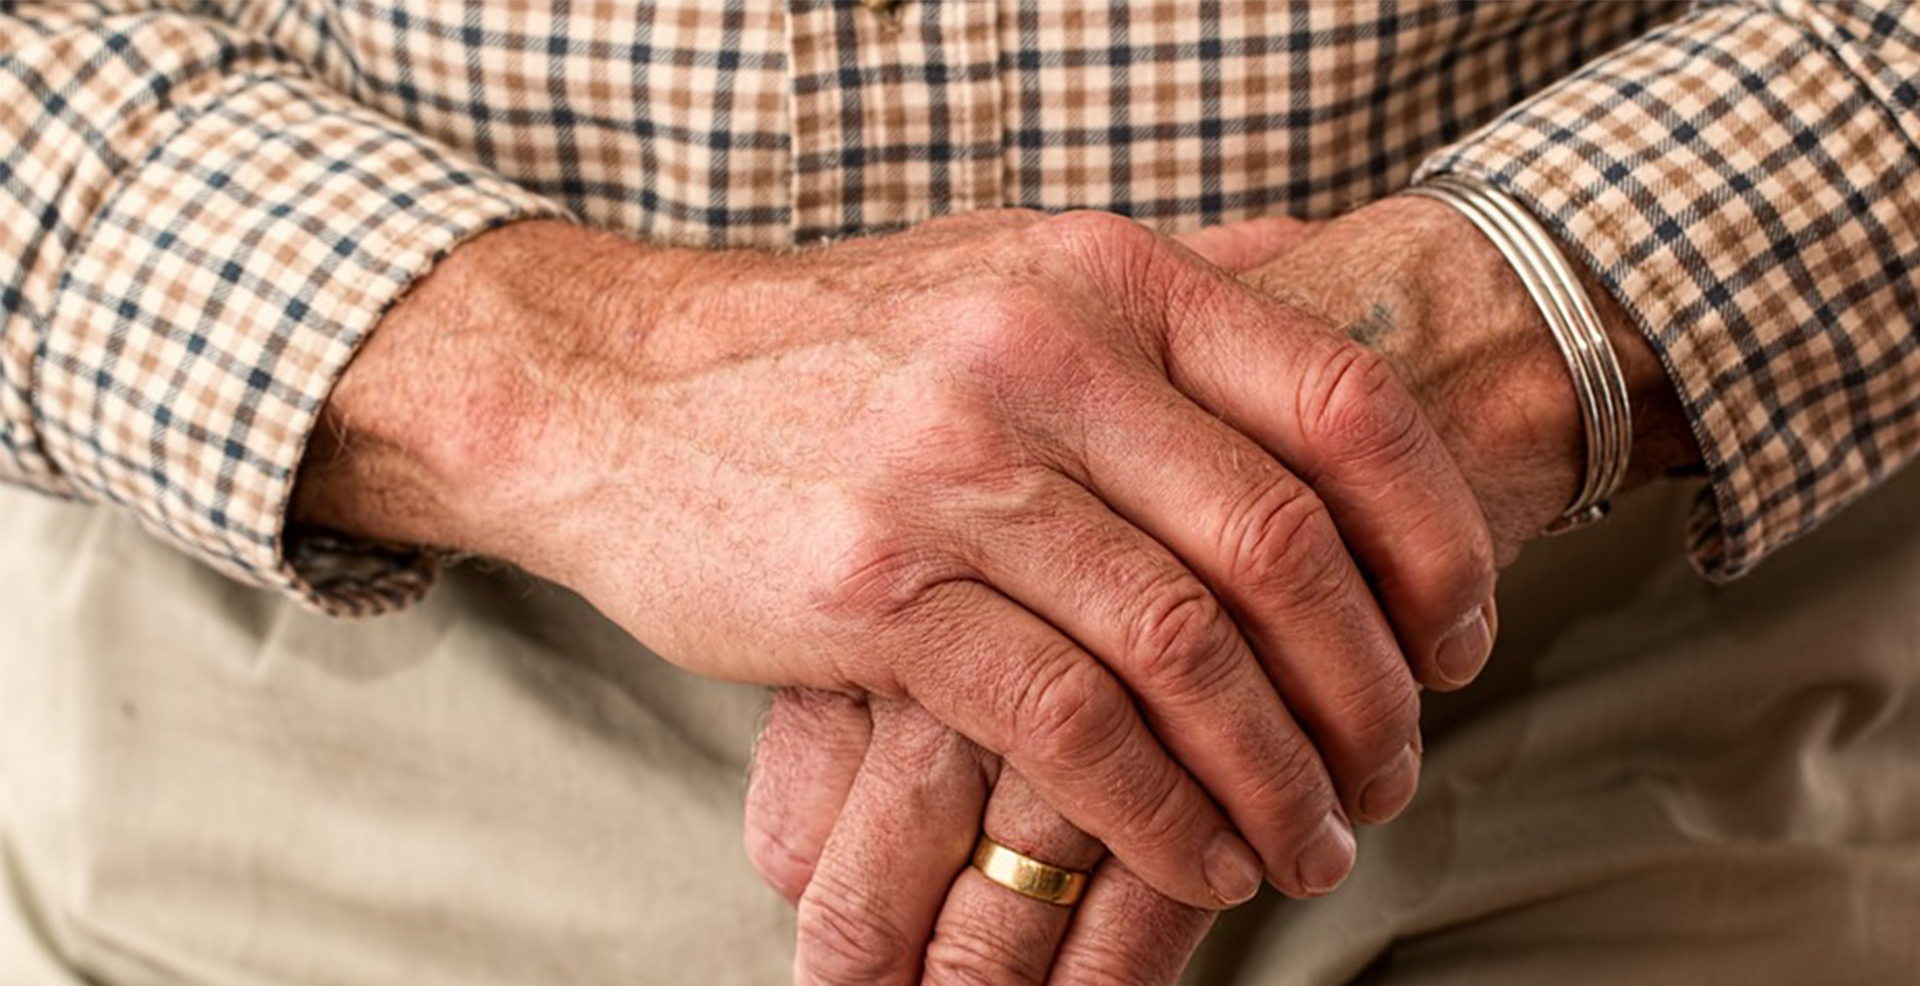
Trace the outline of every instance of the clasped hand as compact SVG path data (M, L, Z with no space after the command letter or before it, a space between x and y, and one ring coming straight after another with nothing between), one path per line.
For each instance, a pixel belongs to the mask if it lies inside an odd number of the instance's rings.
M462 246L388 316L328 404L355 439L303 471L301 513L342 529L494 555L574 588L667 659L700 674L787 687L771 718L749 805L749 852L773 885L801 902L801 981L1072 980L1119 954L1123 981L1168 982L1213 911L1247 900L1264 880L1297 897L1330 891L1354 865L1353 823L1390 819L1413 796L1419 768L1418 688L1462 685L1487 657L1495 561L1552 517L1578 479L1572 413L1481 413L1450 360L1409 360L1350 286L1369 263L1383 284L1412 283L1352 238L1275 219L1169 239L1119 217L999 212L934 221L906 233L788 254L664 250L558 223L521 222ZM1101 864L1079 922L960 874L983 820L994 837L1074 869ZM1387 297L1429 330L1449 306L1478 304L1465 279L1461 299ZM1167 973L1126 952L1161 940L1184 941ZM1461 436L1515 436L1489 471ZM1503 344L1503 358L1565 376L1534 348ZM1421 201L1385 218L1418 226L1445 222Z
M1154 695L1140 696L1150 728L1178 753L1224 767L1208 791L1256 833L1280 837L1261 846L1269 878L1295 896L1330 891L1355 860L1348 820L1386 821L1412 797L1420 758L1413 683L1452 688L1472 677L1491 642L1491 627L1475 624L1492 566L1480 510L1423 413L1388 371L1378 354L1358 352L1321 317L1251 302L1244 322L1220 317L1210 346L1288 346L1278 335L1309 332L1322 367L1273 372L1269 394L1235 392L1253 381L1243 349L1192 359L1211 384L1183 386L1177 369L1157 398L1167 410L1130 419L1149 434L1196 420L1194 405L1246 431L1192 428L1196 443L1219 437L1223 451L1194 450L1134 479L1175 488L1192 510L1106 507L1148 538L1077 543L1070 533L1029 543L1034 552L1115 551L1123 545L1174 549L1152 581L1102 580L1094 568L1059 619L1130 688L1173 685L1170 711L1156 712ZM1181 901L1158 892L1122 856L1100 863L1105 847L1067 822L1025 778L908 702L793 689L778 693L763 736L749 804L749 853L772 885L801 906L800 981L825 983L1050 982L1171 983L1231 889L1210 901ZM980 829L1041 859L1099 874L1089 897L1073 911L1018 897L963 868ZM1274 260L1305 234L1298 223L1262 222L1188 237L1203 259L1232 270ZM1177 463L1232 461L1246 454L1246 469L1179 470ZM1393 621L1385 621L1360 573L1373 574ZM1169 611L1197 623L1164 632ZM1272 498L1253 518L1235 504ZM1279 582L1274 573L1291 570L1305 581ZM1196 740L1221 738L1225 756ZM1134 503L1166 495L1127 491ZM1200 475L1228 485L1208 490Z

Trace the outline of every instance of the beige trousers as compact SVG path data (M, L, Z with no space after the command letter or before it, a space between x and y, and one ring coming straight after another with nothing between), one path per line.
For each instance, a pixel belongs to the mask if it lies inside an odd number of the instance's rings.
M0 511L0 986L776 984L788 981L792 915L752 874L739 845L744 767L762 694L680 674L637 647L571 595L508 573L456 570L423 608L367 623L331 624L197 568L110 513L2 491ZM1501 639L1490 674L1466 694L1428 701L1429 764L1418 799L1397 824L1363 832L1358 870L1332 899L1303 904L1267 897L1226 917L1188 978L1206 984L1920 984L1920 471L1911 471L1742 583L1717 590L1693 577L1679 554L1679 491L1645 495L1606 526L1536 547L1503 579Z

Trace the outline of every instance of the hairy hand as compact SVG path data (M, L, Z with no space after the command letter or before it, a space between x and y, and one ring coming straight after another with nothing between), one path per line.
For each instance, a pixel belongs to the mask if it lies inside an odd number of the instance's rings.
M298 492L301 515L345 530L499 556L575 589L667 658L705 675L910 700L1013 767L1040 795L1157 889L1193 907L1219 907L1250 897L1262 875L1293 895L1330 890L1353 863L1349 818L1388 818L1412 795L1418 763L1416 679L1441 681L1435 654L1492 595L1491 541L1467 483L1391 364L1310 314L1250 289L1181 245L1116 216L991 213L938 221L904 234L793 254L667 252L549 222L513 225L460 247L382 323L328 402L328 417L348 440L309 463Z
M800 906L800 983L1113 984L1171 986L1213 917L1160 895L1036 798L1020 776L910 707L855 702L836 695L786 690L776 694L757 753L747 812L749 854L770 884ZM1579 477L1579 427L1568 378L1544 324L1502 258L1462 218L1421 199L1390 200L1261 250L1214 257L1271 293L1284 295L1387 358L1421 400L1473 487L1507 561L1563 509ZM1654 355L1604 294L1594 290L1633 388L1638 421L1634 483L1686 464L1696 452ZM1096 874L1088 898L1072 911L1029 900L994 885L965 867L973 839L981 831L1029 855ZM1476 675L1483 652L1476 644L1449 673L1449 685ZM1202 243L1233 243L1235 227L1191 233Z

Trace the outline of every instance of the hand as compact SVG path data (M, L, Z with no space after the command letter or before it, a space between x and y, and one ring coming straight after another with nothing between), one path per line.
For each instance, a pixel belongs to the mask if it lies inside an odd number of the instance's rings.
M1246 287L1172 242L1116 217L985 214L932 223L906 234L796 254L667 252L553 223L520 223L463 245L389 314L329 399L325 418L345 439L311 454L296 491L295 516L347 531L498 556L574 588L665 656L702 674L912 699L1008 764L1152 885L1191 906L1220 907L1250 897L1261 874L1295 895L1330 889L1353 862L1347 818L1386 818L1405 804L1417 770L1415 674L1432 681L1440 642L1491 596L1490 541L1467 486L1414 401L1380 357Z
M774 888L799 905L795 981L802 986L966 986L1100 983L1106 986L1172 986L1216 914L1187 906L1159 894L1045 804L1016 773L907 702L879 699L868 703L834 693L787 689L776 692L756 755L747 811L749 855ZM989 881L966 865L982 826L993 838L1030 856L1093 874L1085 897L1072 909L1029 899Z
M1099 860L1100 848L1038 802L1017 774L910 709L874 708L824 693L777 692L760 742L747 807L748 853L770 884L801 906L797 981L809 983L1033 983L1173 983L1213 917L1155 894L1115 859L1099 866L1092 895L1073 911L1024 900L964 868L977 829L1039 858L1086 870ZM1391 200L1323 226L1308 247L1288 255L1215 257L1229 268L1257 266L1247 277L1321 308L1324 317L1386 353L1423 398L1483 503L1506 560L1562 509L1577 478L1578 429L1568 381L1543 324L1502 259L1465 221L1420 199ZM1637 436L1633 483L1684 466L1698 454L1652 352L1606 295L1592 287L1635 392ZM1218 241L1232 236L1224 227L1196 234Z
M1001 769L1000 760L944 727L910 703L880 699L870 703L829 692L783 689L776 691L757 746L746 811L747 852L756 867L776 890L799 907L796 982L804 984L1065 984L1092 982L1130 986L1171 986L1214 919L1214 912L1186 906L1154 891L1103 848L1046 805L1018 774ZM1026 899L986 880L965 867L982 829L1005 845L1072 869L1095 872L1089 894L1073 910ZM1182 237L1187 246L1229 271L1267 263L1306 234L1306 223L1271 220L1208 228Z

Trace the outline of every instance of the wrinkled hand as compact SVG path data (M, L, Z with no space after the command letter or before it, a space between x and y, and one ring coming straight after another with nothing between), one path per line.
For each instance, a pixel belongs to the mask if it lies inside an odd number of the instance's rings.
M773 887L799 906L795 981L802 986L988 986L1100 984L1104 986L1172 986L1216 914L1182 904L1158 893L1045 804L1021 777L908 702L875 699L871 704L833 693L782 689L771 708L756 758L747 813L749 854ZM965 865L982 826L998 840L1035 858L1093 873L1085 898L1071 909L1033 900L992 883Z
M1079 983L1172 984L1213 916L1153 892L1115 859L1099 865L1089 897L1073 911L1022 899L965 868L972 842L980 830L1037 858L1084 870L1100 862L1100 848L1039 801L1018 775L910 708L862 705L839 696L785 690L777 694L758 748L747 813L749 854L771 885L801 906L797 979L804 983ZM1571 392L1543 327L1501 259L1459 218L1419 200L1392 200L1323 226L1309 245L1243 272L1249 281L1290 297L1389 358L1435 419L1484 507L1501 559L1509 560L1559 512L1578 477ZM1641 422L1635 482L1689 460L1683 423L1652 358L1605 296L1595 291L1636 389ZM1234 269L1250 265L1245 250L1213 258ZM1231 243L1231 227L1197 235Z
M829 692L784 688L776 693L757 747L746 817L748 855L772 887L799 906L796 981L803 984L1108 984L1171 986L1216 915L1161 895L1045 803L1020 776L907 701L868 702ZM1086 897L1072 910L1020 897L964 868L981 829L1020 852L1095 875ZM1267 262L1299 240L1307 224L1272 220L1209 228L1182 238L1191 249L1231 271Z
M553 223L519 223L461 246L387 317L328 400L328 421L348 438L309 463L296 490L298 516L344 530L498 556L573 588L671 661L712 676L910 700L1010 764L1034 789L1154 887L1193 907L1244 901L1265 876L1294 895L1329 890L1353 863L1348 819L1387 818L1412 794L1418 764L1416 679L1445 683L1437 657L1491 598L1492 550L1473 496L1415 400L1380 356L1243 284L1170 240L1115 216L993 213L933 222L905 234L791 254L663 251ZM1474 663L1484 656L1485 632L1466 638Z

